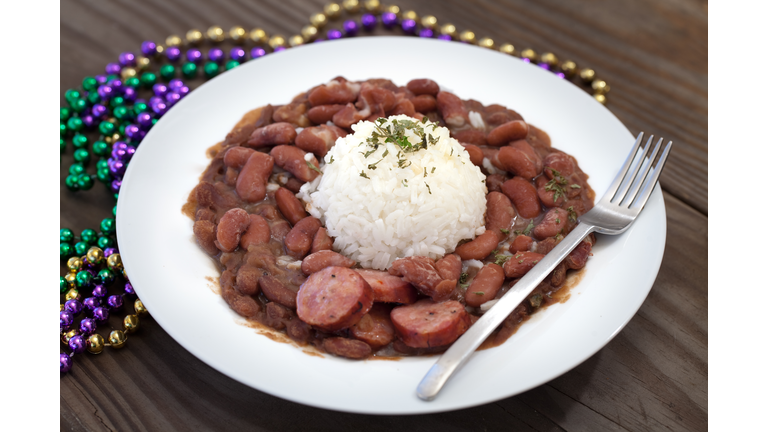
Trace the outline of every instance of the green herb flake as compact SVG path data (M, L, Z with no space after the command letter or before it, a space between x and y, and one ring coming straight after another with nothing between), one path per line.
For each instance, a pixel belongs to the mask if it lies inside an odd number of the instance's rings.
M567 180L556 170L550 167L549 168L553 174L553 178L547 182L544 190L554 192L553 201L556 202L562 196L564 203L568 200L563 186L567 185Z
M581 187L580 185L576 184L572 184L569 186L573 189L580 189Z
M511 258L510 256L506 255L496 255L495 260L495 264L502 266L505 262Z
M507 235L511 232L507 229L502 228L502 229L499 230L504 234Z
M431 172L432 173L434 173L436 169L436 167L432 167Z
M334 162L334 158L332 155L328 163L328 164L332 164Z
M431 189L429 185L425 183L426 186L428 190L429 194L433 194L431 192Z
M556 218L556 223L558 224L562 223L561 222L560 218Z
M467 279L468 279L469 275L468 273L461 273L459 280L459 283L466 283Z
M573 206L569 206L567 209L568 215L568 219L572 221L573 222L577 222L577 214L574 209Z
M370 180L370 176L369 178L368 175L363 171L361 171L360 176L362 177Z
M319 173L319 174L323 174L321 170L319 168L309 161L305 161L309 168Z
M529 223L529 225L524 229L523 234L524 235L528 236L534 228L535 226L533 222L533 220L532 219Z
M473 293L476 295L481 296L485 294L483 291L477 291Z
M427 170L425 166L424 169L424 175L422 176L426 177L427 175Z

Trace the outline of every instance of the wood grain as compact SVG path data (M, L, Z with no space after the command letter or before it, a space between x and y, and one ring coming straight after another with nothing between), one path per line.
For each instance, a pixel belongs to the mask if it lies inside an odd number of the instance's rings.
M403 10L411 9L502 42L549 52L593 68L611 85L608 108L634 133L642 130L674 140L677 144L662 178L667 208L667 245L660 272L648 298L627 326L602 350L571 371L542 386L498 402L454 412L416 416L372 416L333 412L288 402L243 385L215 371L178 345L151 317L145 318L125 349L76 357L72 371L60 379L60 425L62 430L449 430L704 430L707 426L707 195L707 11L705 1L663 0L614 2L606 0L548 1L453 1L433 2L413 0L397 2ZM101 73L105 64L116 59L120 52L137 49L143 39L163 40L168 34L183 34L190 28L204 29L211 25L257 27L287 36L296 33L311 13L321 10L323 2L310 0L220 1L187 1L101 2L95 1L64 1L61 5L61 90L78 86L83 76ZM109 216L115 201L100 184L87 193L71 193L62 186L72 160L71 147L61 159L61 224L78 232Z

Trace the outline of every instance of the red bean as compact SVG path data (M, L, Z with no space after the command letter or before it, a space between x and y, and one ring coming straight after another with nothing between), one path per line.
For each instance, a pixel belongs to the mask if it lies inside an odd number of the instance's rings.
M311 327L299 319L293 319L286 325L286 332L291 339L301 344L305 344L309 340Z
M391 307L381 303L375 303L370 311L365 315L354 325L349 330L351 336L366 343L375 351L387 345L393 341L395 337L395 330L390 318Z
M230 188L220 181L213 184L203 180L195 189L195 198L199 207L204 208L227 209L234 207L238 205L238 200L227 191L226 190Z
M307 216L307 214L302 204L296 196L292 192L285 188L281 187L275 192L275 200L280 211L291 224L295 226L299 221Z
M427 95L436 96L440 90L439 85L434 81L430 79L415 79L408 82L406 86L414 95Z
M350 268L356 264L354 260L331 250L323 250L311 254L305 257L302 262L301 267L302 272L306 275L310 275L330 266L334 266Z
M493 146L501 146L514 141L524 139L528 134L528 124L521 120L513 120L497 127L490 131L487 136L487 144Z
M460 257L455 254L447 254L435 263L435 266L441 278L445 280L458 280L461 276L462 262Z
M504 182L501 186L501 191L510 199L521 216L529 219L537 217L541 211L541 204L537 193L537 189L528 181L518 176Z
M300 127L306 127L310 125L309 119L308 119L306 114L307 110L307 106L302 102L292 102L292 103L282 106L275 110L273 116L273 120L276 122L285 122Z
M264 313L265 324L277 330L281 330L286 327L285 322L293 316L293 312L289 309L275 302L268 302L265 308L265 315Z
M307 116L313 123L318 124L325 124L330 121L332 121L333 116L339 111L346 106L342 104L333 104L331 105L325 105L315 106L311 108L307 112Z
M530 250L533 244L533 239L526 235L521 234L517 235L509 247L509 252L514 253L521 252Z
M253 152L243 167L238 176L235 189L239 197L245 201L253 203L263 200L266 195L266 183L272 173L274 160L271 156L261 152Z
M368 83L363 83L361 89L359 97L355 105L362 112L369 112L370 116L383 117L385 113L392 110L397 105L397 100L393 91L384 88L372 86Z
M246 143L251 147L255 148L271 146L282 144L290 144L294 142L296 135L295 126L286 122L282 122L272 124L256 129Z
M218 248L225 252L231 252L235 250L239 244L240 237L246 230L251 222L248 214L245 210L238 208L234 208L229 210L222 216L217 228L217 239L215 243Z
M224 164L228 167L238 169L242 169L249 157L253 154L254 150L249 148L237 146L229 148L224 155L223 160Z
M548 134L542 130L534 126L529 124L529 134L527 139L532 143L537 143L541 147L551 147L551 140Z
M271 150L270 155L274 158L275 164L289 172L302 182L309 182L315 179L320 174L314 169L319 169L319 161L312 155L309 161L304 159L306 152L298 147L286 145L278 145ZM313 168L308 164L312 164Z
M240 294L252 296L257 294L259 290L258 280L262 275L263 271L253 266L247 265L243 265L237 271L235 287Z
M307 152L313 153L318 158L323 158L328 151L333 147L337 139L344 134L343 130L335 126L329 126L324 124L319 126L306 128L301 131L297 136L295 142L295 146Z
M508 231L516 214L511 202L509 198L500 192L489 192L487 196L486 229L494 231L501 240L507 235L500 230L506 230Z
M544 174L551 180L554 176L553 170L557 171L562 176L569 179L575 172L575 163L573 158L565 153L557 151L554 151L546 156L543 161L544 169Z
M404 99L399 102L396 105L393 109L388 115L406 115L410 117L414 116L416 111L414 106L412 102L408 99Z
M367 118L369 114L368 112L362 113L351 103L350 103L334 114L331 121L337 126L341 128L349 129L351 125Z
M193 232L199 245L204 251L210 255L216 255L219 251L215 244L216 236L216 225L208 220L197 220L193 226Z
M358 95L359 89L358 85L348 82L341 82L334 80L327 84L317 87L308 94L308 99L312 106L326 105L331 104L346 104L355 101Z
M592 244L586 241L582 241L577 246L563 261L569 269L580 269L584 267L591 252Z
M506 277L511 278L518 278L523 276L535 266L545 255L533 252L519 252L515 254L504 263L503 267Z
M436 111L437 107L437 102L434 96L428 95L420 95L414 97L410 99L414 107L414 110L419 113L427 113L431 112Z
M329 353L341 357L358 360L368 358L372 353L372 349L369 345L362 341L340 337L331 337L323 339L323 348Z
M501 187L508 178L504 175L500 174L491 174L486 177L486 186L489 192L501 192Z
M560 207L566 202L567 196L561 193L557 193L557 200L554 199L556 194L555 189L546 190L548 182L546 176L540 176L536 179L537 193L538 197L543 205L547 207ZM565 192L566 185L557 185L563 188L563 192Z
M465 301L468 306L474 307L478 307L484 303L495 298L503 284L505 279L505 273L501 266L493 263L489 263L484 265L476 275L467 289L465 296Z
M566 211L560 208L550 208L542 220L533 230L534 237L540 240L549 237L553 237L558 234L562 233L568 221L568 215Z
M269 243L271 236L271 232L269 224L265 218L257 214L249 214L250 224L247 230L242 235L240 239L240 247L245 250L248 250L248 246Z
M453 94L445 91L441 91L436 95L437 108L447 125L453 127L460 127L469 122L468 112L460 98Z
M482 162L484 158L482 150L474 144L461 143L462 145L469 154L470 160L475 166L482 167Z
M326 227L321 227L317 232L313 240L310 252L314 254L316 252L324 250L332 250L333 240L328 234Z
M302 259L310 251L313 239L318 230L321 226L319 219L312 217L307 217L300 220L285 237L284 241L286 249L289 255L297 259Z
M535 152L531 146L524 140L520 140L514 142L508 146L501 147L495 159L491 161L495 167L502 169L530 180L540 174L543 168L542 160Z
M296 309L296 299L297 293L289 289L278 279L271 275L262 275L259 279L259 286L267 299L268 299L291 309Z
M433 260L427 257L419 256L412 256L395 260L388 271L390 275L401 276L403 280L412 284L421 292L437 300L449 296L455 287L457 281L446 281L441 278L436 268Z
M564 262L562 262L551 272L549 283L554 287L558 287L562 286L566 279L566 273L568 268Z
M240 294L234 287L235 281L235 274L230 270L226 270L221 274L220 283L222 290L222 297L232 310L244 317L249 318L254 317L261 309L259 305L252 297Z
M473 144L477 146L483 146L487 145L485 132L477 129L466 129L461 131L453 132L451 134L455 139L463 144Z
M487 229L485 232L471 241L463 244L456 248L455 253L460 256L464 260L468 260L472 259L481 260L485 259L498 245L499 239L495 231Z

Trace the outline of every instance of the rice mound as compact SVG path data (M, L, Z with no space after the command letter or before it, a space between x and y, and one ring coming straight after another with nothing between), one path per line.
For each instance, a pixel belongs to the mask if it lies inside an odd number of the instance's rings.
M485 231L486 193L485 177L471 161L467 152L458 141L450 137L448 129L429 122L423 123L406 115L390 116L381 124L364 120L352 126L354 133L339 139L326 155L320 168L323 174L310 183L303 185L298 195L304 202L309 213L323 222L330 236L334 237L334 250L359 262L364 268L387 269L395 259L415 255L437 259L454 250L460 240L474 238ZM384 142L383 137L375 140L380 145L376 148L367 141L377 129L377 125L383 128L394 127L393 121L412 126L402 132L414 147L424 142L413 129L421 128L428 139L427 148L405 153L402 143Z

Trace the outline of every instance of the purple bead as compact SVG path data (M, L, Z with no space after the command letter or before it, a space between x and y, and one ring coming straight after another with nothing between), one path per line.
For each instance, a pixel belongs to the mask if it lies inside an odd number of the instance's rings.
M106 75L96 75L95 78L96 79L98 84L105 84L107 81Z
M65 304L65 310L69 312L73 315L73 317L78 315L82 312L83 306L81 302L79 300L75 299L70 299L72 300L68 300Z
M377 20L376 16L371 14L364 14L361 18L361 22L363 27L367 30L371 30L376 26Z
M127 149L128 145L125 142L121 141L117 141L112 145L113 152L118 149L123 150Z
M419 31L419 37L424 38L433 38L434 34L433 30L432 30L428 28L425 28Z
M105 106L101 104L96 104L92 107L91 112L92 114L95 118L100 119L104 117L107 113L109 109Z
M397 24L398 20L398 19L396 14L391 12L386 12L381 15L381 19L383 24L386 28L391 28Z
M262 57L267 54L266 53L266 52L263 48L259 47L255 47L251 49L250 54L252 59L256 59Z
M80 334L73 336L69 339L68 344L70 348L74 353L78 354L84 351L86 347L84 338Z
M155 103L150 105L151 109L158 115L161 116L167 111L169 107L167 103L166 102L161 100L162 101L158 101Z
M401 25L402 30L407 34L414 34L417 26L415 20L407 19L409 20L404 20Z
M283 46L279 46L275 48L273 52L280 52L285 50L287 48Z
M146 130L152 127L152 115L147 112L142 112L137 115L136 120L140 127Z
M548 70L550 70L550 66L546 63L539 63L538 66L543 69Z
M96 286L95 284L93 291L92 290L92 295L96 297L102 297L106 296L107 292L107 288L101 284L97 284Z
M97 124L98 123L96 119L91 115L86 115L81 117L81 119L83 123L86 128L90 129L94 128Z
M87 297L83 302L83 304L88 311L93 311L93 310L101 305L101 301L100 298L96 297Z
M322 38L317 38L312 42L314 43L318 43L326 41L326 39Z
M140 135L141 131L139 127L134 124L130 124L125 127L125 133L127 137L133 140L138 139L140 139Z
M102 101L103 100L107 100L113 96L113 88L108 85L102 85L100 86L99 86L97 91Z
M96 307L93 312L94 318L97 322L102 322L107 320L109 316L109 310L105 307L103 307L99 306L101 307Z
M561 79L565 79L566 77L564 73L563 72L560 72L556 73L556 76Z
M136 60L135 55L131 52L124 52L119 55L118 60L119 64L123 66L128 66L132 67L136 65Z
M110 185L110 188L113 193L119 193L121 186L122 183L121 180L113 180Z
M183 86L176 90L177 94L178 93L183 97L187 95L188 94L190 90L189 87L185 86Z
M60 328L64 329L69 327L73 322L74 318L71 312L70 312L66 310L60 312Z
M122 81L121 81L117 79L109 81L108 85L112 88L114 94L117 95L122 95L124 88Z
M115 248L110 248L112 247L104 249L104 254L105 258L111 256L112 254L117 253L117 249Z
M213 62L220 63L225 57L223 50L217 47L216 47L209 49L208 56L209 60Z
M444 34L442 34L437 37L438 40L451 41L452 41L452 37L450 35Z
M187 51L186 56L188 61L194 63L199 63L203 58L202 52L198 49L194 48L192 48Z
M126 151L125 160L128 161L133 157L136 151L136 147L132 146L127 146Z
M97 325L96 321L90 318L85 318L80 321L80 330L83 335L87 336L96 331Z
M135 293L135 291L131 283L130 282L126 282L124 288L125 293L130 295L134 295Z
M168 87L170 91L175 91L184 86L184 84L182 80L175 78L168 83Z
M110 63L105 67L105 71L107 75L116 75L120 73L121 68L119 64L117 63Z
M527 58L522 58L521 60L527 63L530 63L531 60Z
M157 47L156 43L150 40L148 40L141 43L141 51L143 55L147 56L151 56L157 53Z
M169 106L172 106L181 99L181 95L178 93L174 92L171 92L167 93L165 98L166 102Z
M123 300L122 296L118 295L113 295L108 298L107 303L112 309L118 309L122 307L123 305Z
M62 373L66 373L70 371L72 365L72 361L68 354L62 353L60 353L60 372Z
M348 20L343 23L343 30L345 34L349 36L353 36L357 34L359 27L358 23L354 20Z
M121 178L124 174L127 167L123 161L115 160L111 158L108 161L108 167L111 174L116 177Z
M127 153L126 149L118 148L113 148L112 152L111 153L112 158L116 160L126 161L126 157Z
M157 83L152 86L153 92L156 96L161 97L165 95L168 91L168 87L164 84L160 83ZM149 103L152 103L153 98L151 98Z
M246 54L245 50L241 47L233 47L230 51L230 56L232 60L237 60L235 61L241 62L245 60Z
M331 29L327 31L326 35L328 40L334 40L342 38L343 34L339 30L335 29Z
M177 47L170 47L165 50L165 52L166 56L169 61L173 63L177 62L180 59L181 55L181 50Z
M134 102L136 98L137 94L136 93L136 89L132 87L126 87L123 91L123 97L125 101L130 102Z

